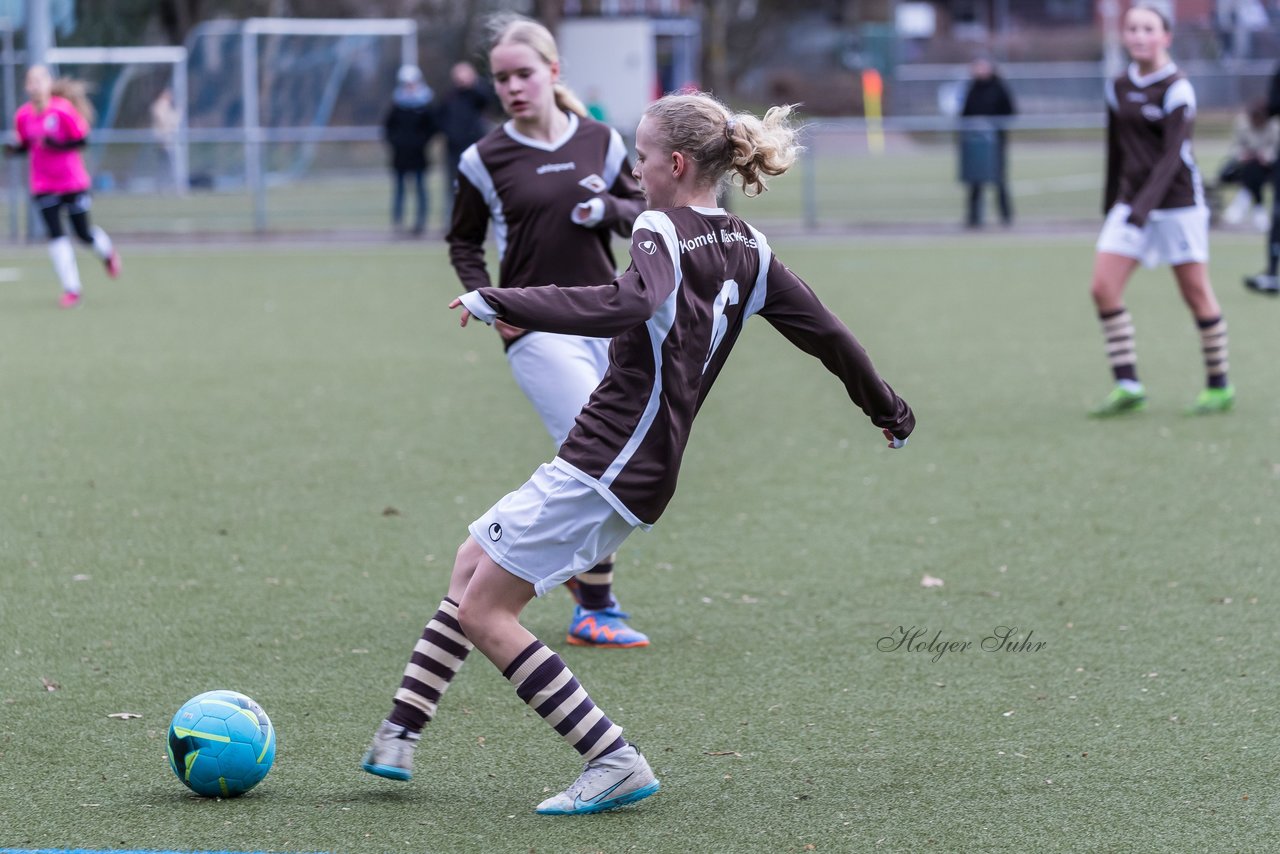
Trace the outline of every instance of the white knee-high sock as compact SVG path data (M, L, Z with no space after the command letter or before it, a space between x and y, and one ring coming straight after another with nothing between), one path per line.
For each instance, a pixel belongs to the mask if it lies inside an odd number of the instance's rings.
M93 239L93 248L95 253L103 260L109 258L113 250L113 242L107 233L101 228L97 226L93 226L91 232Z
M53 266L62 288L66 293L77 294L81 293L81 284L71 238L67 236L63 236L49 240L48 249Z

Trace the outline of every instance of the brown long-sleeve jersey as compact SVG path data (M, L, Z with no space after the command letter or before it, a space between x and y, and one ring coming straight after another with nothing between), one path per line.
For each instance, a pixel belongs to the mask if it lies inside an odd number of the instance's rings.
M685 208L643 212L633 226L630 267L609 284L584 287L483 288L477 293L487 306L468 296L467 303L483 321L496 317L526 329L611 338L610 367L561 447L554 464L596 490L633 524L650 525L658 519L673 495L682 458L695 417L750 315L760 314L798 348L814 356L842 381L850 398L878 426L906 439L916 423L911 409L877 373L868 355L844 324L824 306L810 288L774 256L763 234L723 209Z
M610 246L610 232L629 237L633 220L645 207L644 197L632 174L625 144L618 132L604 124L568 113L569 126L561 138L549 144L522 136L510 121L492 131L462 154L448 243L451 263L467 291L493 285L485 260L485 240L491 224L499 254L498 286L506 287L553 282L566 286L595 284L612 279L618 271ZM584 228L570 221L575 205L598 197L604 204L604 219L593 229Z
M1152 210L1192 207L1204 205L1202 181L1192 153L1192 137L1196 107L1195 93L1191 84L1172 62L1143 78L1132 64L1125 74L1107 83L1108 127L1107 177L1104 198L1104 212L1119 202L1132 206L1129 222L1139 227L1145 224Z

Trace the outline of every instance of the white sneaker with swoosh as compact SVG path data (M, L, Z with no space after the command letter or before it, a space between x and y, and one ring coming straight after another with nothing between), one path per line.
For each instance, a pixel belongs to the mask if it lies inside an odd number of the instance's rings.
M574 815L595 813L618 808L650 796L659 790L660 785L647 761L632 744L588 764L582 773L568 789L544 801L537 806L536 812L545 815Z

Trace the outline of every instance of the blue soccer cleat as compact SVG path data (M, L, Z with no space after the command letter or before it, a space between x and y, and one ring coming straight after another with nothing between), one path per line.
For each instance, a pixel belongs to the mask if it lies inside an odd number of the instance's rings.
M603 648L632 648L648 646L650 642L646 635L630 627L625 621L629 614L619 609L615 600L609 608L600 610L588 610L579 605L575 607L566 639L572 645Z

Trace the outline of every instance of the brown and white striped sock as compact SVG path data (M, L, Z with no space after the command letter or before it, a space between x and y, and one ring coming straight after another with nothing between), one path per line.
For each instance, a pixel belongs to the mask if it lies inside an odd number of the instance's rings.
M575 576L582 605L585 610L604 610L613 606L613 599L611 591L612 586L614 565L611 559L609 562L601 562L590 569Z
M1109 363L1116 381L1137 382L1136 363L1136 352L1134 340L1134 324L1126 307L1108 312L1100 312L1099 316L1104 336Z
M441 697L460 668L473 646L466 637L457 619L458 604L446 596L440 604L439 609L427 624L405 669L401 685L395 694L393 711L387 719L393 724L405 727L414 732L420 731L434 716Z
M613 723L594 703L560 657L536 639L519 654L502 673L513 684L519 697L531 707L589 762L614 752L626 746L621 727Z
M1228 384L1228 342L1227 325L1223 316L1208 319L1197 319L1206 371L1207 386L1211 388L1225 388Z

